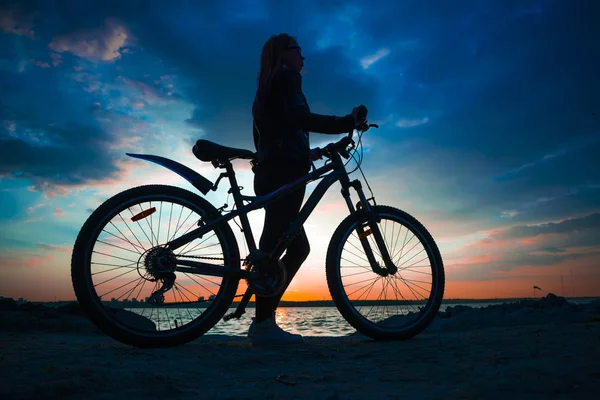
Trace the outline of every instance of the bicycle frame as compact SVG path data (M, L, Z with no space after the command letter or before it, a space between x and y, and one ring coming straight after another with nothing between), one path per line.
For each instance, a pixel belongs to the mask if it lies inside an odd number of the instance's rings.
M226 214L206 223L174 240L166 244L169 249L173 251L204 235L218 225L226 223L236 217L240 218L243 233L250 251L257 249L256 244L248 218L247 213L262 208L276 199L313 181L323 179L318 184L301 209L298 216L284 234L276 247L270 254L271 259L279 259L287 247L297 234L332 184L339 181L342 187L341 191L351 215L358 211L352 202L349 188L354 188L358 195L360 200L359 204L372 228L365 231L362 224L357 228L360 240L363 245L367 257L374 272L379 273L395 272L396 268L393 264L378 228L374 214L358 180L350 181L348 174L340 155L336 151L332 151L329 163L288 184L268 194L261 196L246 196L241 193L231 161L227 161L218 166L227 170L218 178L228 177L231 188L228 193L232 194L236 208ZM199 261L177 259L176 271L197 274L217 276L233 275L244 279L248 277L249 271L225 265L221 266ZM375 233L375 239L387 269L379 267L367 238L371 233ZM239 318L243 312L253 293L249 286L236 312L225 317L226 320L234 317Z

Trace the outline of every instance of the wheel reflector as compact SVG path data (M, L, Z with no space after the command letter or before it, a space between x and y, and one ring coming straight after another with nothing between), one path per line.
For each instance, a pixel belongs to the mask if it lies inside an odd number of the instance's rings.
M144 218L152 214L157 210L155 209L157 208L153 207L151 209L145 210L138 214L133 216L131 219L134 223L135 222Z

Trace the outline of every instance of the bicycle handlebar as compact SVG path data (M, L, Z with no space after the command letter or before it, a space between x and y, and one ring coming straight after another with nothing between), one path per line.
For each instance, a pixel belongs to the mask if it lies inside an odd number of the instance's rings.
M320 156L325 156L331 159L331 151L337 151L344 159L349 159L350 155L348 147L350 145L354 145L355 143L352 137L354 130L353 130L348 133L349 134L338 141L329 144L323 148L317 148ZM372 128L376 128L380 127L376 124L369 124L366 122L360 126L355 129L363 133Z

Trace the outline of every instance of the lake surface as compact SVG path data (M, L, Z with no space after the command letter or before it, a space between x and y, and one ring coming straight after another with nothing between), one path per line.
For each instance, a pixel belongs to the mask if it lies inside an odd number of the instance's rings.
M277 310L277 321L278 325L287 331L308 336L345 336L356 331L341 315L336 307L282 307ZM246 336L251 320L254 316L255 308L247 308L245 314L239 319L232 319L228 321L221 321L205 334L207 335L217 335ZM479 303L470 303L442 304L440 310L445 311L447 307L461 305L468 306L474 308L480 308L496 304L502 304L504 301L499 302ZM175 316L179 313L177 309L170 309L171 315ZM569 302L576 303L584 303L588 301L569 300ZM236 308L231 308L228 312L233 312ZM168 325L161 329L168 329Z

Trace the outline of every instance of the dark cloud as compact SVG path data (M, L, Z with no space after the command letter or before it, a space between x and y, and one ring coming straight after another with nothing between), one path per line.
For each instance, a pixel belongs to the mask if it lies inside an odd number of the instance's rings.
M251 146L251 106L255 92L260 54L263 45L270 35L285 31L297 37L306 54L306 68L308 72L304 79L304 88L309 101L327 104L329 113L345 114L350 112L353 106L362 102L369 104L376 104L375 90L364 77L361 82L347 73L349 61L346 55L336 49L326 52L314 51L315 39L303 25L302 16L309 18L309 8L299 7L297 15L287 7L271 3L269 10L269 24L262 24L251 21L237 21L235 25L215 26L215 22L226 18L226 11L215 6L208 9L197 7L174 7L167 16L147 16L143 23L139 22L133 30L145 49L154 53L193 82L189 92L189 99L198 105L187 122L193 126L201 127L207 133L208 138L232 145ZM173 29L173 20L178 20L178 26Z
M387 34L369 24L369 29L392 40L394 35L415 38L420 45L417 51L392 52L385 62L402 66L403 75L397 78L399 90L392 84L386 92L399 115L415 120L429 116L428 122L409 129L397 129L399 140L389 139L388 157L383 151L377 162L415 171L418 178L411 183L417 196L466 219L489 220L495 218L494 223L537 222L598 210L600 171L598 130L600 126L592 111L600 104L600 76L594 71L600 63L599 54L590 50L600 29L590 16L598 13L599 5L591 2L581 4L562 2L515 2L511 3L461 2L469 8L458 13L434 6L427 15L420 15L415 3L401 12L387 17L389 21L398 18L397 28L390 27ZM384 25L386 11L367 16ZM513 219L499 219L502 213L511 210L519 212ZM407 152L404 144L406 138L415 144ZM408 20L417 21L429 29L421 30ZM401 155L392 158L396 147ZM428 182L430 190L423 191Z
M0 143L0 175L16 178L23 178L32 181L36 190L55 191L55 185L75 185L82 184L89 180L99 180L111 176L119 171L106 151L107 143L110 143L110 136L104 131L96 127L68 121L61 125L47 123L24 114L5 111L0 114L2 120L9 117L14 126L8 125L1 128Z
M591 229L600 230L600 213L595 213L584 217L568 219L557 223L552 222L538 225L522 226L516 226L511 228L496 236L499 239L508 239L533 238L541 235L556 234L567 234ZM600 244L600 234L597 240L597 244Z

